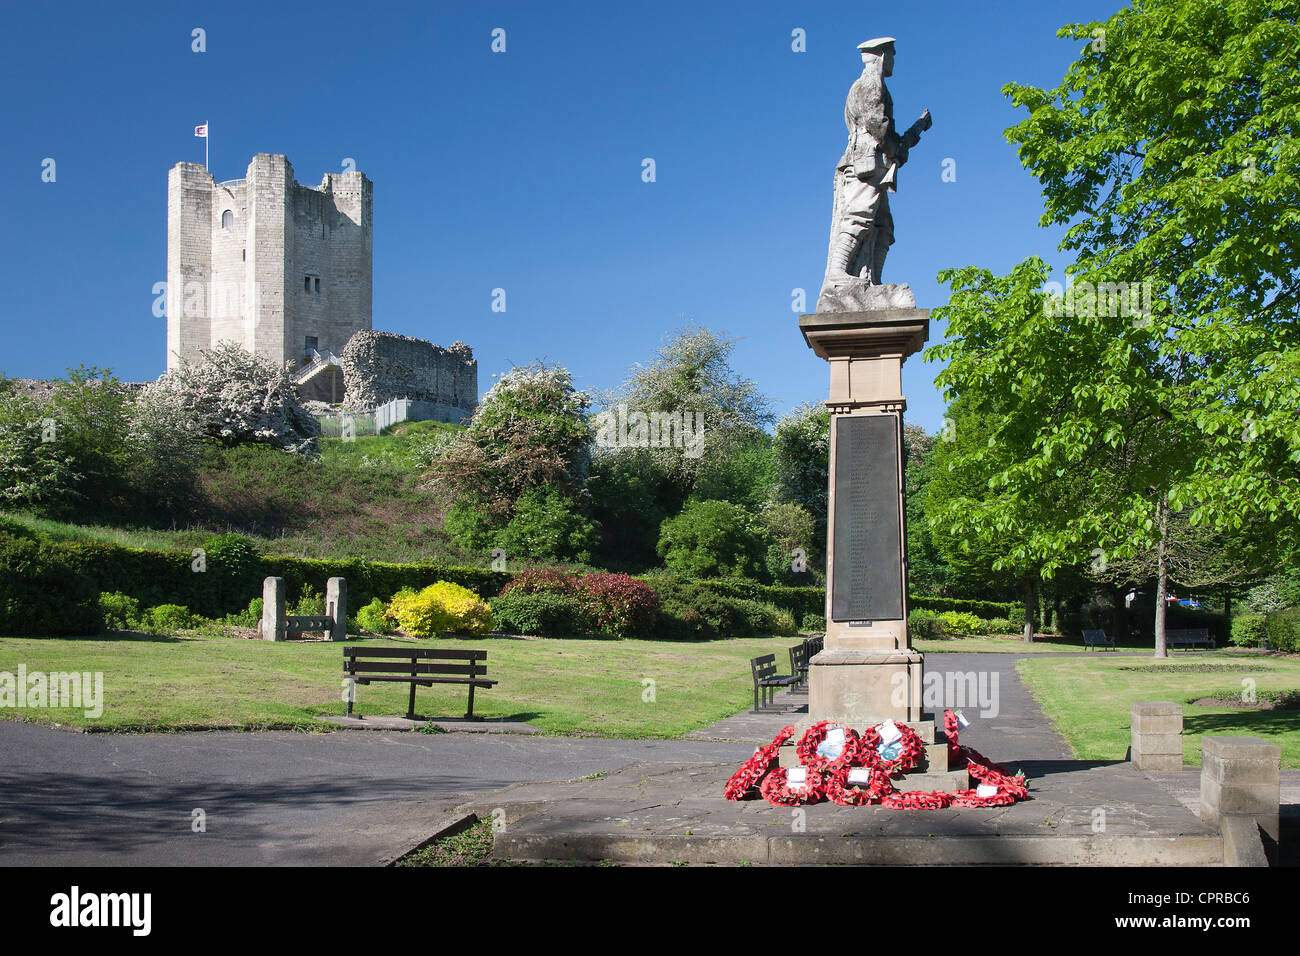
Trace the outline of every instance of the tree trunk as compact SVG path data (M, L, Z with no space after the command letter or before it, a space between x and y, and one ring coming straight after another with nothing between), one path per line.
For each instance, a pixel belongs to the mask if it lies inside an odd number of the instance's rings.
M1028 578L1025 611L1025 622L1023 632L1023 640L1031 644L1034 639L1038 600L1038 580L1034 577Z
M1167 544L1167 512L1163 495L1157 503L1157 517L1159 528L1159 541L1157 555L1157 586L1155 616L1155 645L1154 656L1159 658L1168 656L1166 635L1167 589L1167 573L1166 550Z

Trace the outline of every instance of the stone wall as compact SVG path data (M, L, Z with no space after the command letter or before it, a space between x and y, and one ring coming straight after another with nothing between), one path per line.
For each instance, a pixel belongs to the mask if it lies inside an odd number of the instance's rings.
M353 334L342 354L344 379L346 388L345 409L355 411L373 409L394 399L409 399L437 406L442 421L467 422L478 404L477 365L470 347L458 341L448 348L393 333L365 330Z

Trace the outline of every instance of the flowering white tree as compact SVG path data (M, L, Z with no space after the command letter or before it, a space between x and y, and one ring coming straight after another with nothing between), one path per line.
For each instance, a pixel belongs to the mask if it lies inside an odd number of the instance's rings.
M202 362L181 364L144 389L137 400L136 426L143 431L165 431L229 445L264 443L298 454L317 455L320 426L298 397L287 370L254 355L233 342L221 342L213 349L201 351Z

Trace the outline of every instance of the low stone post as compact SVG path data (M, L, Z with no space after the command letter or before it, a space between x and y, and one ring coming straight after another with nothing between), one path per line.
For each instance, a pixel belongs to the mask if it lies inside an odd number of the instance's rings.
M263 592L262 639L269 641L283 641L286 637L286 585L283 577L266 577L264 581Z
M1181 705L1168 701L1136 702L1131 704L1131 760L1138 769L1156 771L1181 770L1183 765L1183 748L1181 738L1183 720Z
M1250 865L1252 855L1257 856L1261 849L1240 838L1242 818L1249 818L1257 826L1264 856L1275 865L1278 853L1280 790L1280 746L1252 736L1204 736L1202 740L1201 793L1201 817L1208 823L1219 826L1225 832L1225 865Z
M325 613L334 621L329 638L333 641L346 641L347 615L346 582L344 577L332 577L327 580L325 604Z

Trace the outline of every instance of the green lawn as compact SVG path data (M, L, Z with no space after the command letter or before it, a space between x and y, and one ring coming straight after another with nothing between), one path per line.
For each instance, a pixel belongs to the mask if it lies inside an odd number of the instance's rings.
M1300 710L1251 711L1219 706L1194 706L1190 701L1222 694L1242 695L1244 679L1253 679L1257 696L1270 691L1286 691L1300 688L1300 659L1249 655L1239 653L1180 653L1159 662L1152 657L1123 657L1092 654L1073 659L1062 658L1024 659L1017 662L1017 668L1057 730L1065 736L1080 759L1122 760L1130 743L1130 708L1131 702L1166 700L1182 704L1184 717L1184 764L1199 765L1202 735L1257 735L1282 746L1282 767L1300 768ZM1209 665L1233 668L1229 671L1204 672L1196 669Z
M313 716L343 714L341 644L267 641L186 635L162 638L115 633L96 639L0 639L0 672L16 673L20 663L30 672L102 671L105 709L97 720L71 709L0 709L0 718L63 724L97 730L171 730L193 728L275 728L330 729ZM496 687L476 692L475 714L526 721L550 733L635 738L674 738L753 705L749 658L773 651L781 661L792 639L756 638L694 643L660 641L496 638L439 641L437 646L486 648L490 676L501 681ZM355 712L365 715L405 714L407 685L357 686ZM433 716L463 716L467 691L451 686L417 689L417 712ZM349 642L399 646L404 641L349 638Z

